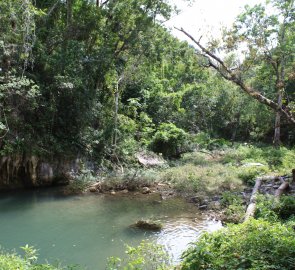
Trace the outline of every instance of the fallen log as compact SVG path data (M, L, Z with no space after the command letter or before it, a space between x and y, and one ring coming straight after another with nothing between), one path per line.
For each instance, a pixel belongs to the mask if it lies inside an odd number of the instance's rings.
M260 177L256 179L254 187L252 191L248 207L247 208L244 219L245 222L247 220L254 215L256 207L256 202L257 192L258 192L263 180L264 179Z
M282 182L278 189L277 189L275 193L275 198L277 202L279 200L281 195L289 188L289 183L285 181L282 178L282 181L280 182Z
M250 200L244 217L244 221L248 220L249 218L254 216L256 208L256 202L257 194L261 185L263 181L272 181L279 180L282 182L281 183L280 187L276 190L275 195L276 201L278 201L281 195L288 189L289 185L289 183L285 181L285 178L291 178L288 176L283 177L281 176L263 176L265 177L260 177L256 178L255 184L251 194ZM293 171L292 169L293 178L294 180L295 174L295 168Z

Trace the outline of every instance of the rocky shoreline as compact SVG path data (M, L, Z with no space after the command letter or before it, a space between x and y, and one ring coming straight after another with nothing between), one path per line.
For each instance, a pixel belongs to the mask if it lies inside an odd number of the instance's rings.
M194 194L186 194L180 193L174 190L171 184L167 183L163 183L159 182L149 186L144 185L136 187L135 189L133 185L131 188L127 185L122 184L117 186L112 186L108 185L106 181L98 181L87 187L83 194L109 194L114 196L117 195L141 195L139 194L147 195L157 193L160 195L161 200L165 200L172 197L178 196L183 197L189 202L193 204L202 212L207 216L212 219L219 220L226 222L227 218L224 214L225 209L222 205L222 195ZM280 182L277 178L276 180L269 181L262 184L260 189L260 193L266 195L274 195L276 191L280 186ZM243 191L239 192L233 192L234 196L239 196L242 200L243 205L246 209L247 205L249 202L252 191L252 187L246 187ZM295 182L290 181L288 190L286 194L291 196L295 196Z

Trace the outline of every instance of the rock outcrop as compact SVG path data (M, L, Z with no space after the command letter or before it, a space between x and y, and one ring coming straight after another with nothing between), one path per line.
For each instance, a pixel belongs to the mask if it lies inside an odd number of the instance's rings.
M27 187L37 187L42 186L61 185L68 184L71 178L71 173L78 171L79 166L77 161L57 160L52 161L39 158L35 156L14 155L12 156L6 156L0 158L0 189L5 189Z

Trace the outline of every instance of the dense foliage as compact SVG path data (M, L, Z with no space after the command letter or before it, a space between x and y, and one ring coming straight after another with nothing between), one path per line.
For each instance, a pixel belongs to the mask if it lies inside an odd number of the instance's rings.
M185 150L194 149L194 136L187 136L204 131L210 139L220 137L232 140L256 140L272 142L274 115L268 108L242 93L236 86L223 80L219 74L207 69L207 64L201 56L196 56L194 48L176 39L161 25L161 21L169 18L175 11L166 0L90 1L77 0L61 1L30 1L10 0L0 2L0 152L2 156L18 153L45 156L86 156L98 161L104 158L116 163L133 161L131 157L139 148L146 147L162 154L166 157L177 157ZM265 15L262 6L248 10L237 19L235 31L226 33L227 43L241 42L243 33L237 32L242 29L251 31L251 38L257 43L244 64L247 68L247 72L243 73L243 79L272 97L276 91L274 70L265 61L253 59L253 51L258 52L258 42L251 24L246 28L236 28L240 25L248 23L248 17L252 14L258 14L278 32L280 28L273 27L281 22ZM284 56L286 68L284 102L291 101L294 82L293 68L292 42L294 35L290 32L293 27L292 10L287 15L288 21L284 43L287 47ZM282 121L281 139L287 143L293 143L294 139L292 128ZM280 56L281 47L274 49L272 57ZM288 7L277 7L280 11Z
M212 234L204 234L197 243L194 244L184 255L184 260L182 266L182 270L213 269L276 269L289 270L294 269L295 265L294 254L295 256L295 235L294 230L290 227L285 226L278 223L270 223L266 221L253 219L239 225L233 225Z
M167 159L180 158L178 166L173 166L156 174L160 181L169 182L178 192L204 192L208 194L219 194L226 190L240 190L243 184L252 184L256 176L272 171L287 173L293 168L294 152L286 148L258 147L233 143L237 141L269 143L273 141L278 145L282 140L288 147L295 143L294 127L285 119L291 119L294 108L295 67L294 63L295 41L294 0L274 0L252 7L247 6L244 11L236 20L232 28L224 31L223 41L211 40L203 53L173 37L161 22L168 19L177 11L165 0L113 0L101 1L69 0L65 1L47 0L9 0L0 2L0 157L32 155L49 158L65 157L69 158L84 157L104 166L134 162L134 153L140 150L151 150L162 155ZM212 235L206 234L184 254L183 269L295 269L295 235L290 225L279 224L280 219L290 219L295 206L294 199L283 196L281 204L271 205L272 201L260 199L256 217L268 220L251 220L238 226L232 226ZM125 262L115 259L109 262L112 267L142 268L146 263L161 269L168 267L161 248L147 244L128 249L129 261ZM34 250L26 247L26 255L24 259L14 254L0 253L0 269L60 269L53 266L36 264ZM229 215L238 213L234 221L239 222L244 209L238 198L223 192L222 204L228 208ZM219 50L223 50L224 60L217 60L212 57ZM204 149L204 153L182 154L196 149ZM257 161L262 166L243 166ZM205 152L218 149L216 155Z

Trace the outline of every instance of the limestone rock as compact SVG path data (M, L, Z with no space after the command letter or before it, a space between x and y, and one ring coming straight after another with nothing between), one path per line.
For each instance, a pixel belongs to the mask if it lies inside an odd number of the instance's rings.
M143 193L141 194L147 194L151 193L151 192L150 188L146 187L143 187L141 192Z
M209 208L215 210L220 210L221 208L221 203L218 201L212 201L211 203L210 201Z
M266 166L266 165L256 162L249 162L251 163L247 163L242 166L243 167L257 167Z
M92 192L97 192L98 190L93 186L89 188L89 191Z
M64 185L68 184L73 177L71 176L79 170L80 163L78 159L74 160L58 159L54 160L49 160L43 159L39 157L31 155L27 155L22 156L18 155L12 155L10 156L5 156L0 158L0 189L3 188L36 187L42 186L59 185Z
M136 158L137 158L139 163L144 166L154 167L155 166L160 166L164 164L165 162L163 158L153 153L148 154L141 152L136 154Z

